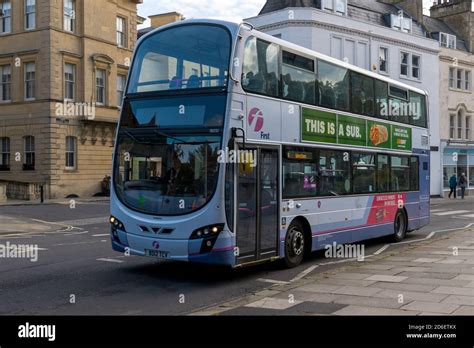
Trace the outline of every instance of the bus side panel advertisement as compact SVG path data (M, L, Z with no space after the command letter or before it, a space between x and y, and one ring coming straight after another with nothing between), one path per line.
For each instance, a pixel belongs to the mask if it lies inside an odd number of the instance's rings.
M303 108L301 124L302 130L301 136L302 141L311 142L318 142L379 148L407 151L412 151L412 130L409 128L376 121L371 121L364 119L350 116L342 115L311 109Z

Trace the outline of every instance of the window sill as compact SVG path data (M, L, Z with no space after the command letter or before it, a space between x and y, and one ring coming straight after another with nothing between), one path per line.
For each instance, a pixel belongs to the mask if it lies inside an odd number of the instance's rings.
M399 77L400 79L409 81L419 83L420 83L421 85L422 81L420 78L411 78L407 76L401 75Z
M470 90L459 89L455 88L449 87L449 90L454 92L458 92L468 94L472 94L472 91Z
M64 171L66 173L77 173L78 171L78 169L76 168L65 168Z
M23 101L27 102L32 102L36 101L36 98L28 98Z

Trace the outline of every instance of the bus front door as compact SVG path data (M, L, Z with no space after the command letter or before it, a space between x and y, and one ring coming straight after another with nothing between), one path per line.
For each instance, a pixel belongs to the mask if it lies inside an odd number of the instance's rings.
M260 147L257 148L247 148L244 153L251 161L238 164L237 175L237 217L236 221L237 263L240 264L268 259L277 256L277 251L279 231L279 187L279 153L278 148Z

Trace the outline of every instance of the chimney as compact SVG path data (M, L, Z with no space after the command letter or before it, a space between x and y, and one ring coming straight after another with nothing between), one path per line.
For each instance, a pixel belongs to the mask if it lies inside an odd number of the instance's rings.
M467 43L469 51L472 53L474 52L474 28L472 24L474 21L474 13L472 10L472 0L437 0L436 4L431 7L430 12L431 17L438 19L444 22L460 35L463 40Z
M423 13L423 0L380 0L380 2L393 5L397 5L401 8L407 13L416 21L420 24L422 25L424 20Z
M149 17L151 21L151 27L156 28L172 23L184 20L184 16L180 13L176 12L168 12L170 13L166 13L149 16Z

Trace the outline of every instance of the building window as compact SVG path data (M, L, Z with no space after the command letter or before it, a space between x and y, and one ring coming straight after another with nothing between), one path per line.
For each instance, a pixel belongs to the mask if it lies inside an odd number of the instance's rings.
M380 47L379 50L379 72L388 73L388 48L384 47Z
M0 171L6 171L10 170L10 139L7 137L3 137L1 138L0 139Z
M456 42L457 40L455 35L452 35L444 33L440 33L440 43L441 47L444 47L452 49L456 49Z
M401 55L400 71L400 75L408 77L409 63L409 54L407 53L402 52Z
M419 80L421 76L420 71L421 73L421 57L417 55L405 52L401 52L400 59L400 76Z
M456 116L454 115L450 115L450 139L454 139L455 138L456 128Z
M462 82L463 74L463 70L459 70L461 69L457 70L457 80L456 85L458 89L462 89L463 84Z
M32 136L27 136L25 137L24 138L24 155L23 170L35 170L35 138Z
M11 66L9 65L3 65L5 66L0 66L0 102L4 102L11 101Z
M117 45L120 47L126 47L126 19L121 17L117 17L116 21L117 41Z
M64 0L64 30L67 31L71 32L75 32L75 21L76 17L75 12L75 0Z
M25 73L24 79L25 81L25 99L27 100L31 100L35 99L36 94L35 91L35 78L36 80L35 71L36 67L35 62L29 62L24 65Z
M67 169L71 170L76 169L76 149L77 143L76 138L71 136L67 136L66 139L66 169Z
M471 89L471 71L462 69L454 68L451 67L449 71L449 87L451 88L460 90L465 91L470 91Z
M465 128L465 138L466 140L470 140L471 138L471 116L466 116L466 118L465 123L466 121Z
M451 88L455 88L455 70L454 68L450 68L449 71L449 87Z
M413 19L404 17L403 11L399 11L401 12L398 14L391 14L391 25L392 29L393 29L407 33L410 33L412 28L412 20Z
M458 128L457 137L458 139L462 139L462 131L463 127L462 123L463 119L461 111L459 111L457 117L458 118L457 123L457 130Z
M27 30L34 29L36 26L35 22L36 18L36 0L25 0L25 29Z
M106 71L102 69L96 69L96 102L99 104L103 105L105 104L106 96Z
M11 1L9 0L4 0L2 1L0 0L0 34L6 33L10 33L11 31Z
M334 12L334 13L342 15L346 13L347 11L347 0L323 0L322 3L322 9L326 11Z
M124 98L124 94L126 82L126 76L124 75L118 75L117 78L117 105L120 106L121 106L123 98Z
M75 99L75 65L67 63L65 65L65 73L64 77L65 85L65 89L64 94L65 100L69 100L71 101Z
M416 79L420 79L420 56L412 55L412 77Z

